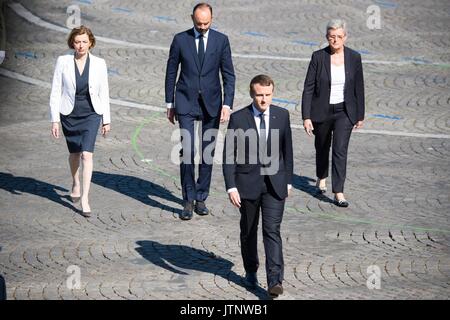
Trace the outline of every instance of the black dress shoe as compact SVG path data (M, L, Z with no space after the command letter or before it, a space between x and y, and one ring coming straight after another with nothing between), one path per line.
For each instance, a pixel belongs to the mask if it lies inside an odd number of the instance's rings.
M349 205L348 201L344 200L346 199L342 200L337 200L335 197L334 201L335 205L337 205L339 207L348 207Z
M277 297L282 294L283 294L283 288L282 284L276 284L268 289L268 292L271 297Z
M206 207L205 202L201 201L196 201L195 208L196 209L194 209L197 214L202 216L210 214L209 213L209 209Z
M192 219L193 213L193 202L189 202L187 201L184 206L183 210L180 215L180 219L184 220L188 220Z
M247 273L246 273L244 281L247 283L250 288L254 289L258 286L257 273L255 272L249 272Z

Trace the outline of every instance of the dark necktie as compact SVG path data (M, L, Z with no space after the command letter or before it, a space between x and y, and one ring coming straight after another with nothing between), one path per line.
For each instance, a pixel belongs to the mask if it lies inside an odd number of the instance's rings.
M201 67L203 65L205 49L204 45L203 36L201 33L199 36L198 51L198 56Z
M260 125L259 139L260 141L260 159L264 159L266 155L266 147L267 143L266 138L266 124L265 120L264 113L260 113L259 116L261 120Z

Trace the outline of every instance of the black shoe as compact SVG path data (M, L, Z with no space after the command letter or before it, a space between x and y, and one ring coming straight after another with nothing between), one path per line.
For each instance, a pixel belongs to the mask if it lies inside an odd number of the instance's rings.
M207 215L209 214L209 210L206 206L204 201L196 201L195 208L196 209L194 209L197 214L202 216Z
M251 288L254 289L258 286L257 273L255 272L247 272L245 276L244 282L245 280L246 284Z
M282 294L283 294L283 288L282 284L276 284L268 289L268 292L271 297L277 297Z
M184 220L188 220L192 219L193 213L193 202L186 201L185 205L184 206L183 210L180 215L180 219Z
M335 205L339 207L348 207L349 205L348 201L344 200L346 199L342 200L337 200L335 197L334 201Z

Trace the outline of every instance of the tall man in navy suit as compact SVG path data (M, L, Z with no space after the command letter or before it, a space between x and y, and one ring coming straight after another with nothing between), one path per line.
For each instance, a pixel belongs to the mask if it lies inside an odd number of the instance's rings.
M257 246L258 223L260 212L262 217L263 239L266 258L266 274L269 294L274 297L283 293L284 266L280 230L284 210L285 200L290 192L293 173L293 152L289 113L287 110L271 104L274 87L274 81L267 75L258 75L251 80L250 87L250 94L253 99L252 104L232 114L229 122L225 140L225 147L223 155L223 170L227 192L231 203L241 211L240 228L241 252L246 273L246 281L253 288L257 286L257 272L259 265Z
M167 107L167 116L172 125L176 119L180 124L182 144L180 170L184 208L179 218L186 220L191 220L194 210L198 215L207 215L209 211L205 204L209 191L211 179L214 151L219 123L228 121L234 98L235 78L231 55L230 43L226 35L210 29L212 21L212 7L206 3L198 3L193 10L192 17L194 28L176 34L171 45L167 64L165 84L165 92ZM199 166L199 176L195 182L194 149L194 122L197 120L202 122L202 142L201 146L202 154ZM223 101L220 79L222 75L223 87ZM181 66L180 74L177 81L178 66Z

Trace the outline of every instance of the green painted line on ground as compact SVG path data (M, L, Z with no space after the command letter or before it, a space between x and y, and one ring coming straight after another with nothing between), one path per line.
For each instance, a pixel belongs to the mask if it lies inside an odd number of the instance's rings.
M302 210L292 207L286 207L286 211L293 211L302 213L312 217L351 223L356 224L365 224L382 226L388 228L397 228L401 230L406 229L424 232L434 232L450 234L450 230L431 228L427 228L414 226L385 224L373 221L334 214L322 212L318 212ZM161 115L160 113L154 112L135 129L131 141L134 150L142 162L145 158L139 148L137 141L138 137L144 126L148 124L157 117ZM166 177L168 177L174 181L178 181L179 177L170 174L160 167L148 161L144 161L151 169ZM222 193L212 192L211 195L218 195L222 196ZM223 198L227 199L224 195Z
M450 230L431 228L427 228L415 226L401 225L397 225L381 223L369 220L362 219L358 218L354 218L346 216L342 216L335 214L322 212L318 212L302 210L295 208L291 207L287 207L287 211L294 211L302 213L308 215L313 215L331 220L333 220L353 223L356 224L365 224L376 225L386 227L392 227L402 229L407 229L419 231L424 232L434 232L445 233L450 234Z
M149 165L150 169L157 171L159 173L164 176L168 177L174 181L175 182L179 181L179 176L174 176L168 173L163 169L156 165L148 161L145 161L145 157L144 156L140 150L137 141L137 139L141 131L146 124L148 124L157 117L162 115L158 112L153 112L147 119L136 128L133 134L131 141L134 150L140 159L142 161ZM211 195L217 195L218 193L213 191L209 191Z
M158 166L148 161L145 161L145 158L143 154L140 150L137 141L137 139L141 131L145 125L150 123L159 113L155 112L154 112L146 119L136 128L132 136L131 143L133 147L134 150L140 159L142 161L148 165L153 170L164 176L169 178L173 180L174 181L178 181L178 177L173 176Z

